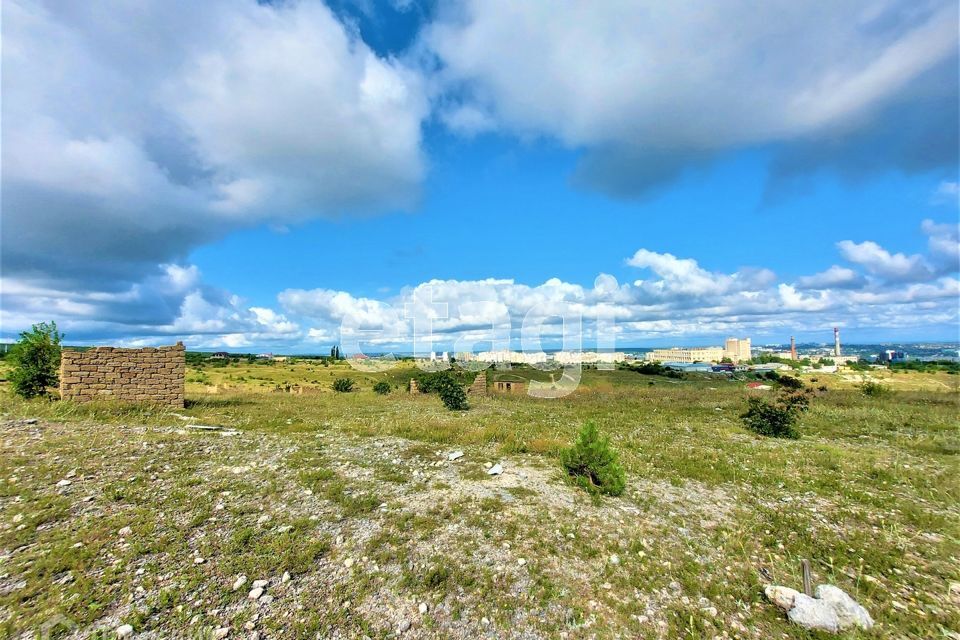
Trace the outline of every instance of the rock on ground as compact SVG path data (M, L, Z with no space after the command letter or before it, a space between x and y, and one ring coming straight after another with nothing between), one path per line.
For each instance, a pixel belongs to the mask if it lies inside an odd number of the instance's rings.
M855 627L870 629L875 622L865 609L845 592L833 585L819 585L813 598L787 587L776 585L770 585L765 588L765 594L768 599L786 612L789 620L808 629L814 629L834 633Z

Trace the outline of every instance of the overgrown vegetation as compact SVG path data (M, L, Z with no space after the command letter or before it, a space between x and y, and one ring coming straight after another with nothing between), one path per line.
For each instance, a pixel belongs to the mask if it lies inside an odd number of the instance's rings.
M46 394L48 388L55 387L59 384L59 367L61 355L61 343L62 337L58 330L55 322L45 323L46 322L32 325L31 330L22 332L19 340L8 355L8 361L12 363L13 369L8 378L15 393L25 398L30 398Z
M888 393L888 389L880 383L868 380L860 384L860 390L863 395L867 397L880 397Z
M572 447L561 452L561 462L567 473L577 485L594 495L603 494L613 496L620 496L625 490L625 471L619 463L617 455L610 446L608 438L600 435L596 426L592 421L588 421L581 430L576 441Z
M333 391L340 393L347 393L352 391L355 383L351 378L347 377L338 378L333 381L332 387Z
M760 435L772 437L795 439L800 437L798 426L799 418L809 407L809 392L802 388L802 382L799 389L791 388L781 390L772 402L760 396L749 396L748 401L748 410L740 417L749 430ZM787 379L792 379L787 377L780 377L780 383Z
M391 386L388 382L384 381L379 381L372 388L374 392L380 395L388 395L391 391Z
M277 363L205 368L218 393L188 383L187 418L240 431L234 438L186 429L168 410L150 405L25 401L0 384L0 402L9 421L0 421L0 490L5 498L0 548L12 550L0 574L0 637L15 637L46 622L54 610L105 638L122 622L157 637L208 636L229 625L232 638L252 620L262 635L394 638L400 614L413 625L403 637L624 637L715 637L809 639L811 634L786 620L761 594L767 571L775 583L800 586L797 558L811 558L815 581L837 584L864 605L880 624L864 636L879 640L938 637L960 625L948 586L957 579L959 487L956 482L958 378L944 373L874 374L896 393L896 403L863 397L858 376L819 376L831 392L810 402L798 442L747 437L740 421L746 382L691 375L676 381L620 370L583 369L582 391L555 402L493 393L464 414L451 414L438 401L402 393L380 396L370 391L382 379L398 389L419 372L412 364L390 372L360 373L346 363L315 361L292 365ZM593 500L579 487L558 482L560 453L589 419L610 438L629 481L620 499ZM270 580L271 602L250 603L247 589L230 590L238 574ZM325 394L274 394L275 384L314 385ZM331 393L333 379L349 375L363 392ZM484 462L504 462L504 475L487 476ZM464 450L465 459L448 462L450 450ZM515 366L511 374L546 375ZM30 417L41 424L26 428L17 419ZM117 532L129 525L133 533L121 541Z
M419 391L423 393L437 393L448 410L461 411L469 409L466 393L461 382L462 372L458 374L449 370L445 371L423 373L416 377Z

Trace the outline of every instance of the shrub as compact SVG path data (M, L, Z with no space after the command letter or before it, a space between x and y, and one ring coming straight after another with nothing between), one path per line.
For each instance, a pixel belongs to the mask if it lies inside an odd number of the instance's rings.
M609 439L600 435L594 423L588 421L581 430L576 441L572 447L561 452L561 460L563 467L576 484L593 495L604 494L614 496L621 495L625 488L625 472L618 462L617 454L609 447Z
M469 409L466 393L464 389L457 381L450 377L447 381L441 384L438 388L439 395L445 406L452 411L464 411Z
M338 378L333 381L332 388L335 392L344 393L351 392L353 388L354 384L353 380L349 378Z
M388 395L391 391L391 387L389 383L385 381L378 381L373 387L374 392L380 395Z
M863 395L867 397L880 397L884 395L888 392L888 389L879 383L867 380L860 385L860 390Z
M25 331L20 334L20 339L10 352L9 358L13 365L13 369L9 377L14 392L23 397L30 398L45 394L48 387L56 387L60 381L58 373L61 355L61 335L58 331L55 322L34 324L30 331Z
M447 408L451 410L469 410L466 394L459 377L450 371L439 371L421 374L417 378L418 390L423 393L437 393Z
M809 394L805 391L792 391L782 393L772 402L757 396L748 397L748 410L740 417L751 431L764 436L798 439L800 434L797 428L799 416L809 408Z
M795 377L791 376L778 376L777 382L783 387L789 389L803 389L804 385L802 381Z

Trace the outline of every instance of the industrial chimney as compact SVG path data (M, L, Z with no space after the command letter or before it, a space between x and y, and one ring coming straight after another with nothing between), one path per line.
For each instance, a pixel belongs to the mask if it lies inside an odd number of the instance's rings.
M841 356L841 350L839 333L839 329L836 327L834 327L834 356L839 357Z
M795 361L798 359L797 354L795 340L793 336L791 336L790 343L790 347L791 359Z

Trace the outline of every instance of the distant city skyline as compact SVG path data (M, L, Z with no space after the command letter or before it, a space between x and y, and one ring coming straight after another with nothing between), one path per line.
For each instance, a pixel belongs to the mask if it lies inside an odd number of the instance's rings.
M664 3L507 3L500 0L270 3L242 0L52 3L12 0L4 4L0 288L0 339L11 340L33 323L54 320L72 344L161 345L183 340L189 349L320 353L347 342L340 328L377 334L370 350L410 350L417 295L444 310L432 330L447 351L495 332L518 349L524 319L548 348L561 348L558 317L583 315L583 346L595 346L597 334L631 348L720 343L728 336L751 336L755 342L832 341L832 328L839 325L845 342L957 340L960 332L960 105L957 2L892 0L866 12L855 3L718 3L689 9Z

